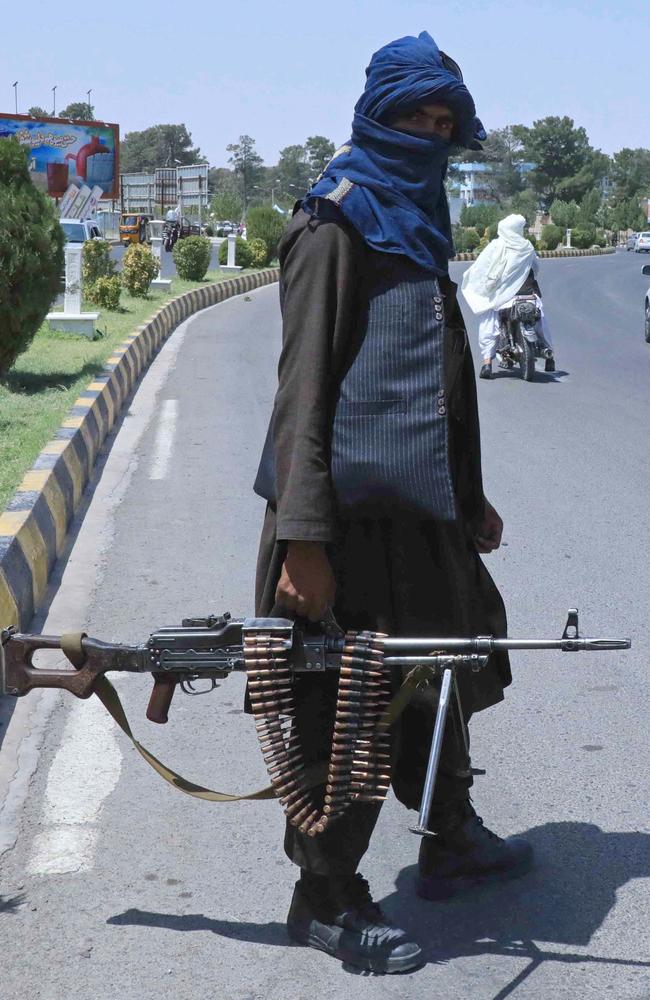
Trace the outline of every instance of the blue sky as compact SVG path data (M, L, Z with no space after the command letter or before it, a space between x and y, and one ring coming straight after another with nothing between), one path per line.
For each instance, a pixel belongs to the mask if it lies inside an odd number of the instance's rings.
M226 145L243 133L253 136L266 163L276 162L279 150L312 134L324 134L338 144L347 138L353 105L363 87L365 67L372 52L390 39L425 29L460 63L484 124L490 128L517 122L526 124L550 114L568 114L587 129L592 144L610 153L624 146L650 146L650 6L647 0L457 0L442 4L408 0L346 0L322 5L291 0L242 0L229 2L112 0L106 6L79 9L12 3L3 10L3 53L0 62L0 112L14 111L13 80L18 80L19 112L34 104L51 108L51 88L56 83L58 110L71 100L84 100L89 87L98 118L119 123L122 134L158 123L184 122L213 166L227 165Z

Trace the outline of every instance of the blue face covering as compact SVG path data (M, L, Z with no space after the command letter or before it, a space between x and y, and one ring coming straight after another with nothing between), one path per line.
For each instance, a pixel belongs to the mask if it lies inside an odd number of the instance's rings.
M371 248L381 252L403 254L422 267L437 274L446 274L453 249L448 205L444 185L448 158L453 145L437 136L422 138L394 130L385 122L424 103L446 104L454 114L454 145L476 146L476 137L483 135L470 94L455 72L445 67L445 58L429 35L424 31L418 38L406 37L391 43L375 53L367 70L366 87L355 108L351 139L336 154L303 201L305 211L316 212L319 198L334 202Z

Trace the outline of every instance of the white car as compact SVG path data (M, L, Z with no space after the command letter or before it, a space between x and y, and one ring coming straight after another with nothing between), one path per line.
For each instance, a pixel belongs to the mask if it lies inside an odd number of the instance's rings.
M645 252L650 252L650 231L646 231L638 234L634 249L636 253Z
M650 287L645 294L645 335L646 343L650 345ZM641 273L645 274L646 278L650 278L650 264L646 264Z
M639 233L634 232L627 236L626 243L626 251L635 250L636 245L636 241L639 235Z
M59 222L64 232L65 236L67 242L76 243L82 243L89 240L98 239L104 239L96 222L92 220L83 220L67 218L61 218Z

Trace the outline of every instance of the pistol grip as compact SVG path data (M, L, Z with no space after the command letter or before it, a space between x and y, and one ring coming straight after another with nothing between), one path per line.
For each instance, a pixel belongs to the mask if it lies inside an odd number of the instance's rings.
M148 720L159 724L165 724L168 720L168 714L178 679L176 675L164 674L166 675L154 675L154 684L146 712L146 716Z

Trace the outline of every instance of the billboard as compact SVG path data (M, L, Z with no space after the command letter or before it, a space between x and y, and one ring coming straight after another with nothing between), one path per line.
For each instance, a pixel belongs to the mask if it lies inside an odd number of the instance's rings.
M62 198L71 184L92 190L99 188L104 198L117 198L119 194L119 125L93 121L76 121L58 118L35 118L24 115L0 114L0 138L15 137L28 152L30 174L34 184L53 197Z

